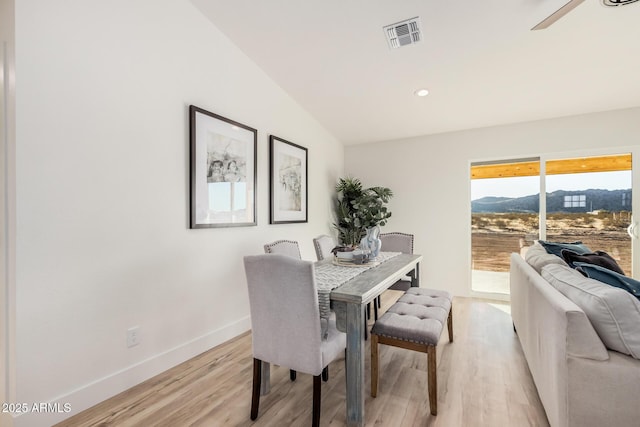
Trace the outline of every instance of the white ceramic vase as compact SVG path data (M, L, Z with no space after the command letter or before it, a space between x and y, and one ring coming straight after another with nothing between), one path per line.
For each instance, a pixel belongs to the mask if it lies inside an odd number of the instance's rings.
M377 257L380 251L382 243L380 239L379 240L380 229L378 225L367 229L365 237L362 238L360 244L360 248L371 253L370 257L373 258Z

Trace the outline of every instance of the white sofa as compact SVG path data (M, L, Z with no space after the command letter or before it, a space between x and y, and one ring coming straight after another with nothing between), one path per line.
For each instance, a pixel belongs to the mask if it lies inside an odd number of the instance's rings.
M584 310L549 283L539 272L550 278L549 274L565 275L570 280L595 281L583 277L577 272L568 268L561 259L552 255L545 262L536 264L537 271L519 254L513 253L511 257L510 284L511 288L511 307L513 322L541 400L552 427L579 426L604 426L611 427L640 426L640 360L617 351L608 350ZM636 330L640 332L640 321Z

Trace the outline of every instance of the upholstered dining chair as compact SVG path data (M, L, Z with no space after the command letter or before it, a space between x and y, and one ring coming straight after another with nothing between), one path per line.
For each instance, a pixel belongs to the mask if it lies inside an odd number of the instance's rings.
M280 254L289 256L293 257L297 259L301 259L301 256L298 243L297 241L287 240L278 240L264 245L264 249L265 253L270 254Z
M335 241L333 237L326 235L321 235L313 239L314 247L318 261L333 258L332 249L336 247Z
M278 240L264 245L264 249L266 254L278 254L282 255L289 256L296 259L301 259L301 256L298 243L297 241L287 240ZM295 381L296 377L296 371L292 369L290 371L290 377L291 381ZM328 368L323 373L323 378L326 382L328 379Z
M297 241L287 240L278 240L264 245L264 250L266 254L279 254L292 257L296 259L301 259L301 256L298 243ZM296 371L292 369L290 372L290 380L295 382L296 376Z
M406 254L413 254L413 249L414 235L400 232L390 232L388 233L381 233L379 237L382 243L381 247L381 251L390 252L400 252ZM388 288L388 289L407 291L411 286L411 278L415 276L415 270L411 270L406 277L402 278Z
M290 256L275 254L244 256L244 264L248 287L252 330L253 376L251 419L255 420L258 416L262 371L262 361L300 372L313 375L312 426L319 426L321 401L321 380L328 365L344 352L346 347L346 334L337 330L334 319L329 319L328 332L323 339L322 333L316 281L313 262L296 259Z

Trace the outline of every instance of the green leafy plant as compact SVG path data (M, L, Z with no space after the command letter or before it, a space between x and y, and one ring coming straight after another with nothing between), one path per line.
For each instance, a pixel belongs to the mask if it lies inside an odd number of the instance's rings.
M389 188L379 187L363 188L362 183L356 177L341 178L336 186L337 196L335 202L336 221L333 226L338 230L338 237L343 245L352 246L357 246L369 227L384 226L391 215L386 206L393 194Z

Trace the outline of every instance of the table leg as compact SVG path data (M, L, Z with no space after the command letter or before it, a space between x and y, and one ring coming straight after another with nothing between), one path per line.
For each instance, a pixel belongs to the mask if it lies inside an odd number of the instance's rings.
M360 427L364 426L364 373L365 360L364 321L364 315L365 305L348 303L347 305L347 339L346 382L346 394L347 426L352 427Z
M267 362L262 361L261 374L261 386L260 395L265 395L269 393L270 391L270 364Z
M419 269L420 267L420 263L419 263L415 265L414 273L411 278L411 286L414 287L419 287L420 283L420 273Z

